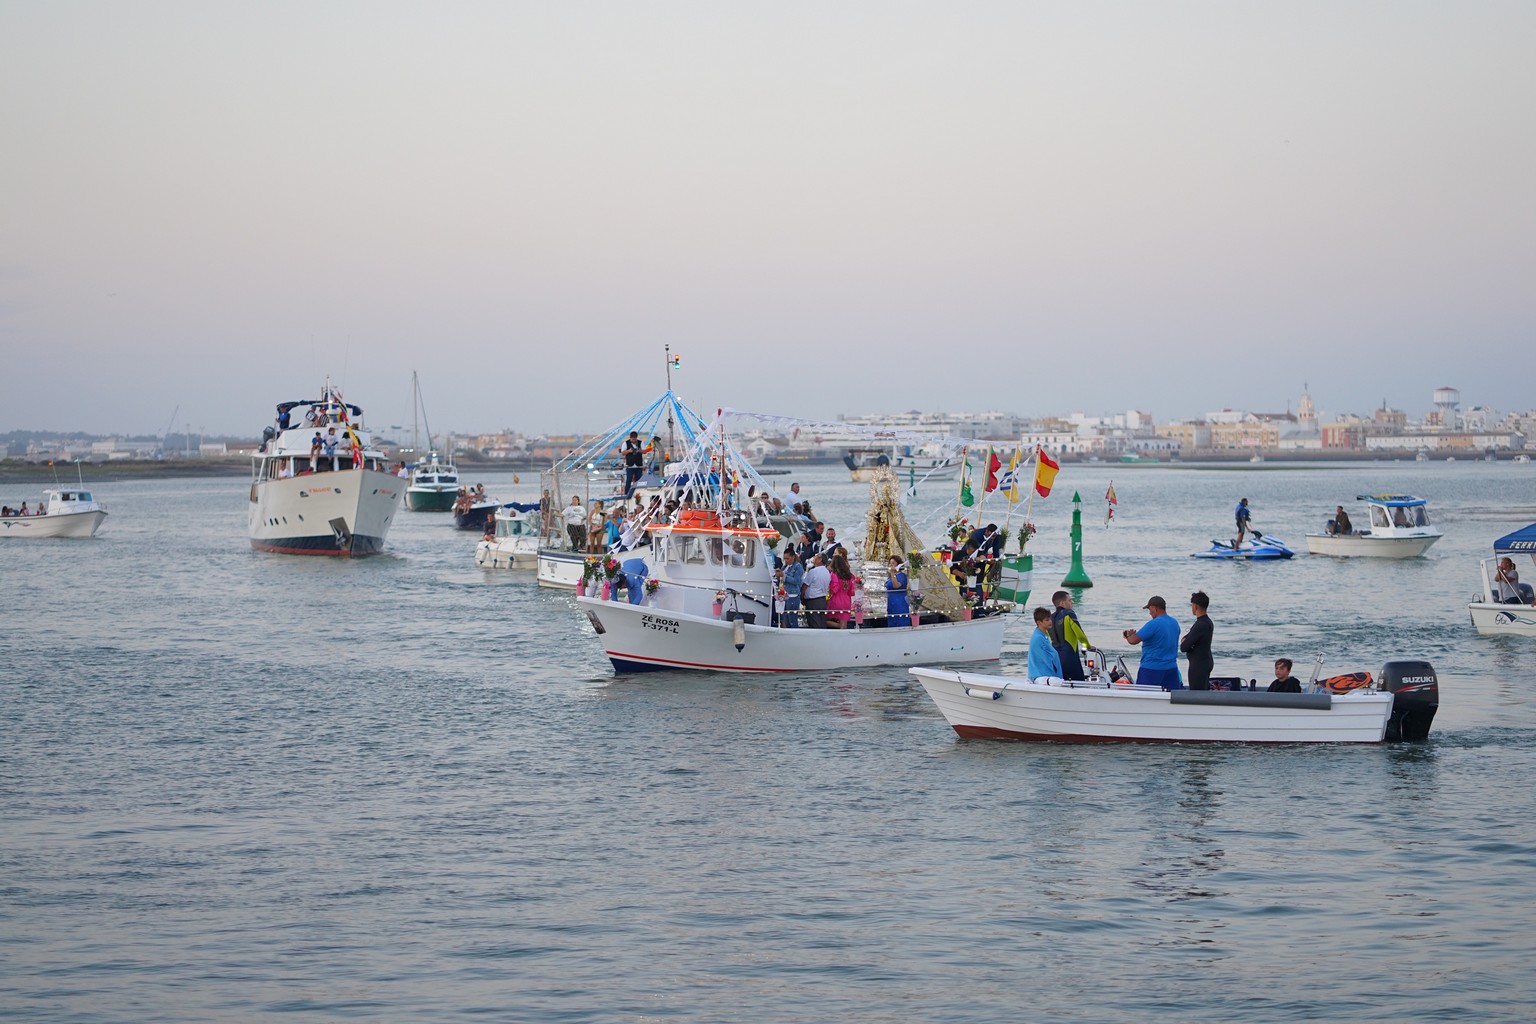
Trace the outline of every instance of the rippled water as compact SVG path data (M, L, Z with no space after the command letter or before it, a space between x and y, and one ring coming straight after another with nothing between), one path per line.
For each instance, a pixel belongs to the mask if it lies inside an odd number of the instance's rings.
M1051 499L1036 502L1037 598L1065 573L1071 490L1083 492L1089 588L1077 603L1090 638L1107 644L1160 592L1177 616L1190 589L1211 593L1218 672L1259 676L1279 654L1339 672L1423 654L1440 670L1443 706L1428 744L1373 748L1081 747L960 741L903 672L875 671L744 678L661 673L616 679L571 600L520 575L475 569L472 536L452 530L443 515L402 513L384 557L349 563L251 553L244 536L244 480L105 482L93 488L113 513L95 541L0 543L7 611L0 639L0 1012L23 1021L446 1020L547 1021L1526 1020L1536 999L1528 905L1536 891L1534 644L1477 638L1465 614L1478 558L1494 537L1536 518L1536 477L1529 466L1389 463L1323 469L1066 468ZM1226 533L1232 503L1249 496L1257 525L1299 547L1336 502L1386 488L1425 494L1447 535L1426 559L1394 564L1298 557L1287 564L1212 564L1186 557ZM829 467L799 474L823 518L858 537L866 491ZM1029 623L1011 625L1003 670L1022 669ZM524 499L536 488L491 475L492 493ZM1102 495L1113 476L1122 512L1106 531Z

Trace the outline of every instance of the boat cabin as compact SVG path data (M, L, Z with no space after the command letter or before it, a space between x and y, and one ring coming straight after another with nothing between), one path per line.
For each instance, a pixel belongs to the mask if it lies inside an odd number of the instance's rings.
M1520 604L1528 606L1536 604L1536 588L1532 587L1536 579L1536 524L1532 524L1494 541L1494 556L1482 559L1480 564L1482 589L1479 601L1484 604ZM1514 573L1507 574L1500 569L1507 558ZM1529 575L1525 580L1518 577L1521 569Z
M1369 533L1382 536L1412 536L1431 531L1432 527L1427 511L1427 504L1424 499L1406 495L1359 495L1356 499L1368 503Z

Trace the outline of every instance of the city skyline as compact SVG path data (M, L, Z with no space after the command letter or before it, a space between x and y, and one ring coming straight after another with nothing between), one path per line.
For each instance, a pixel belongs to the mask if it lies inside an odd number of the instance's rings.
M1305 2L1271 10L1207 4L876 4L419 5L388 2L240 6L160 0L85 3L0 6L0 128L7 140L6 189L0 191L0 428L164 434L168 420L231 436L267 422L275 402L315 395L327 376L383 423L409 422L411 373L419 370L433 423L554 432L592 429L661 392L664 344L683 358L676 391L694 403L802 415L923 408L1149 410L1161 420L1201 415L1212 403L1275 412L1308 380L1320 409L1347 409L1353 395L1411 411L1427 389L1455 381L1499 409L1530 405L1521 377L1499 368L1530 364L1536 326L1536 137L1524 130L1536 81L1524 42L1536 35L1536 7L1487 2L1446 5Z

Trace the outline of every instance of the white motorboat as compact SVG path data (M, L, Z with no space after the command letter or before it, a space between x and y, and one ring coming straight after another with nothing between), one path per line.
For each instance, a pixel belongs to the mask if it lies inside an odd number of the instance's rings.
M83 489L69 490L46 490L35 510L28 507L24 515L21 510L25 502L15 508L7 506L0 510L0 538L88 538L94 536L108 512L94 499L92 493Z
M267 427L260 447L254 456L248 508L248 530L252 548L269 552L347 557L375 554L382 550L389 527L400 505L407 481L390 472L385 453L374 447L360 407L346 403L327 380L320 399L279 403L277 428ZM313 456L315 437L321 438L321 454ZM307 411L301 419L294 414L300 407Z
M1369 525L1367 529L1346 532L1325 532L1306 535L1309 553L1345 557L1410 558L1422 556L1443 534L1430 523L1425 499L1407 495L1358 495L1357 500L1367 503Z
M525 504L509 503L498 508L493 515L494 537L476 543L475 563L483 568L504 568L524 570L533 570L537 568L541 534L538 503Z
M1366 672L1315 682L1310 693L1275 693L1253 690L1167 690L1120 681L1098 669L1089 681L1072 683L1043 677L1039 680L929 668L911 669L957 734L967 738L1103 742L1377 743L1385 739L1425 739L1438 706L1438 682L1433 667L1425 661L1393 660L1383 667L1379 684Z
M1536 590L1527 582L1504 584L1500 577L1499 564L1507 557L1518 570L1520 564L1528 564L1532 579L1536 579L1536 524L1531 524L1494 541L1494 557L1483 559L1480 564L1482 592L1468 605L1472 622L1480 635L1495 635L1536 636Z

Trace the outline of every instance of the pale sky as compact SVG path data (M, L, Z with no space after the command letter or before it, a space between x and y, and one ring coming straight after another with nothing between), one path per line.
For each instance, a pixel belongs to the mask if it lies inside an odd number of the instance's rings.
M1428 410L1433 387L1459 386L1465 405L1536 408L1536 2L875 2L218 2L0 1L0 428L161 433L170 418L210 433L259 433L279 400L311 397L328 373L376 427L410 421L410 372L419 370L434 430L601 430L660 394L664 342L683 357L675 390L702 412L719 405L824 419L847 413L1000 409L1034 415L1146 409L1162 420L1223 407L1293 410L1305 381L1323 411Z

